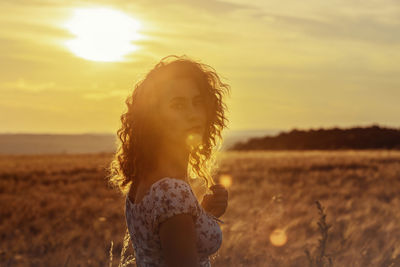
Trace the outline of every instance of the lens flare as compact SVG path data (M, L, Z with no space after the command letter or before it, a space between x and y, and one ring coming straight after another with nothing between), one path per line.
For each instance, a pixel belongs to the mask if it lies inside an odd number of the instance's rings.
M232 178L231 175L225 174L219 176L219 183L220 183L225 187L227 188L231 186L232 182Z
M202 142L202 138L200 134L195 133L191 133L187 136L186 140L186 144L191 148L189 149L193 149L198 146L201 146Z
M281 229L277 228L271 233L270 237L270 241L272 244L273 245L278 247L281 246L285 245L287 241L287 237L286 233L284 229Z

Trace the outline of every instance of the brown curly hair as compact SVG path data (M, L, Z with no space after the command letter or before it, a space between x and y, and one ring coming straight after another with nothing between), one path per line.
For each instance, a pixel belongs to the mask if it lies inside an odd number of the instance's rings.
M125 101L128 110L120 116L122 124L117 133L120 143L108 168L109 173L107 178L110 185L118 188L122 194L126 195L132 182L137 183L144 172L154 168L154 156L159 145L160 134L155 125L154 106L157 100L157 93L163 79L180 78L190 78L195 82L205 99L207 114L206 132L200 145L191 150L189 157L189 172L204 179L205 185L214 184L211 173L215 164L215 152L219 150L222 140L221 131L227 127L226 106L223 100L224 95L230 92L230 86L222 82L220 78L212 67L195 61L183 56L170 55L162 59L144 78L135 85L132 95L128 96Z

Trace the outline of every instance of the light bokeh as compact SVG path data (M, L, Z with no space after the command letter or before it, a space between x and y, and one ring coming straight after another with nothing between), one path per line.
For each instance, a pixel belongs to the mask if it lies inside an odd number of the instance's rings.
M228 174L223 174L219 176L219 180L218 182L222 184L225 188L229 188L232 184L232 176Z
M287 237L286 232L284 229L276 228L270 235L270 240L271 244L277 247L279 247L285 245L287 241Z

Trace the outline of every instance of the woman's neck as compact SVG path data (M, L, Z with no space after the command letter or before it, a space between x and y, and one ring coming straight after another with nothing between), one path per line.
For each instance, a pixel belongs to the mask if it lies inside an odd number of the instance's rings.
M189 152L184 149L179 149L175 146L170 146L168 147L164 147L164 149L161 149L159 155L158 153L158 158L156 166L157 171L159 175L165 177L165 176L170 177L178 178L187 180L187 172L188 168Z
M141 200L135 197L137 192L139 191L143 192L147 192L148 188L155 182L165 177L169 177L173 178L182 179L188 182L187 172L189 153L182 149L174 149L171 147L168 149L160 149L156 161L156 167L152 170L148 170L143 178L138 184L134 184L129 193L132 199L136 202Z

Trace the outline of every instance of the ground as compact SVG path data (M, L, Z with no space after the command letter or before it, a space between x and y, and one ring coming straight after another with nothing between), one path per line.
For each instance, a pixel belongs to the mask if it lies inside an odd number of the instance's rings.
M212 258L213 266L309 266L304 249L315 252L320 236L318 221L320 216L315 201L319 201L325 210L327 223L333 226L329 229L326 251L331 257L335 266L389 266L388 262L400 254L400 172L400 151L379 150L375 151L222 152L218 157L218 167L213 177L217 182L220 177L230 177L232 184L228 187L229 197L229 206L222 218L223 243L216 257ZM0 266L100 266L108 266L111 241L113 242L113 266L117 266L126 228L124 213L124 199L117 191L107 186L105 178L107 167L111 159L111 154L96 154L24 156L0 156ZM271 235L278 238L283 245L273 245ZM134 254L130 242L126 254Z

